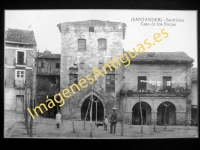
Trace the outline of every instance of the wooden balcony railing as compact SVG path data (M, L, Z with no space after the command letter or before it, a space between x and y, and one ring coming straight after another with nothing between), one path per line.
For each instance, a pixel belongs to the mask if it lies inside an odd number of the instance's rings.
M138 87L138 83L126 83L123 85L123 89L127 92L127 96L132 96L134 94L165 94L187 94L191 92L186 88L186 83L181 83L173 82L169 83L171 84L163 85L164 84L159 82L159 84L153 82L153 84L146 83L146 85L145 87L143 83L143 87L139 86Z

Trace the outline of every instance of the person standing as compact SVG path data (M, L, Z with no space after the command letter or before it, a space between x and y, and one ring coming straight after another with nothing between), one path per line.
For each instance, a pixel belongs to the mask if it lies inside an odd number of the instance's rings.
M115 105L113 108L112 107L113 113L111 114L110 123L111 123L110 128L110 134L112 134L113 132L112 133L114 127L114 133L115 135L116 130L117 116L116 109L117 109Z
M56 120L57 128L60 128L61 120L61 114L59 110L58 113L56 115Z
M105 116L104 125L104 130L107 130L108 123L108 119L106 114Z

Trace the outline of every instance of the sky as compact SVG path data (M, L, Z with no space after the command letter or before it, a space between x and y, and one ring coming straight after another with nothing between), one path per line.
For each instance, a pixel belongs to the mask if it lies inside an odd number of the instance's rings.
M137 48L137 44L144 43L145 38L152 42L154 34L159 33L161 34L161 30L164 29L168 33L168 37L157 43L145 51L154 52L168 52L183 51L189 56L195 60L192 67L197 67L198 62L197 55L197 11L169 10L136 10L122 9L124 10L116 9L118 10L111 9L101 10L85 9L77 10L73 9L67 10L46 10L5 10L5 28L29 30L30 25L34 32L37 44L37 48L41 52L47 49L54 53L61 54L61 35L59 30L56 24L67 22L90 20L97 20L117 22L122 22L126 24L126 36L123 42L123 46L125 51L131 50L133 48ZM140 18L160 18L160 22L152 21L135 21ZM176 19L180 20L177 23Z

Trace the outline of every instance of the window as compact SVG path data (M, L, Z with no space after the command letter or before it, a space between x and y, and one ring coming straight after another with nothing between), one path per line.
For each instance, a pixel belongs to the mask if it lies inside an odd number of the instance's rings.
M69 74L69 82L70 86L72 84L78 84L78 74Z
M60 68L60 63L56 63L56 68Z
M16 72L15 79L15 87L24 87L25 79L25 70L16 70L15 74Z
M172 77L170 76L163 76L163 88L164 90L168 90L171 89L171 85Z
M141 91L146 91L147 84L146 80L147 82L147 77L145 76L138 76L138 90Z
M45 62L43 60L41 63L41 68L45 68Z
M78 50L86 50L86 40L84 39L79 39L78 42Z
M113 92L115 92L115 74L107 74L106 77L106 91Z
M105 39L98 39L98 49L101 50L106 50L107 48L107 40Z
M17 58L16 63L19 65L23 65L24 63L24 52L22 51L17 51Z
M17 78L20 79L24 79L25 75L25 71L24 70L22 71L17 71Z
M94 32L94 27L89 27L89 32Z

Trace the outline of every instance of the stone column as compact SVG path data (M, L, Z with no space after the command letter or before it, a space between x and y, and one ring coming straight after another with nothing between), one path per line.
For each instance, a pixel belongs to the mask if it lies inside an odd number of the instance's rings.
M186 114L186 125L190 125L191 123L191 113L192 112Z
M176 124L179 125L185 125L186 121L186 112L184 111L176 111Z
M151 124L154 125L154 123L157 124L157 111L153 111L155 112L151 111Z
M125 121L130 123L131 125L132 123L132 112L125 112Z

